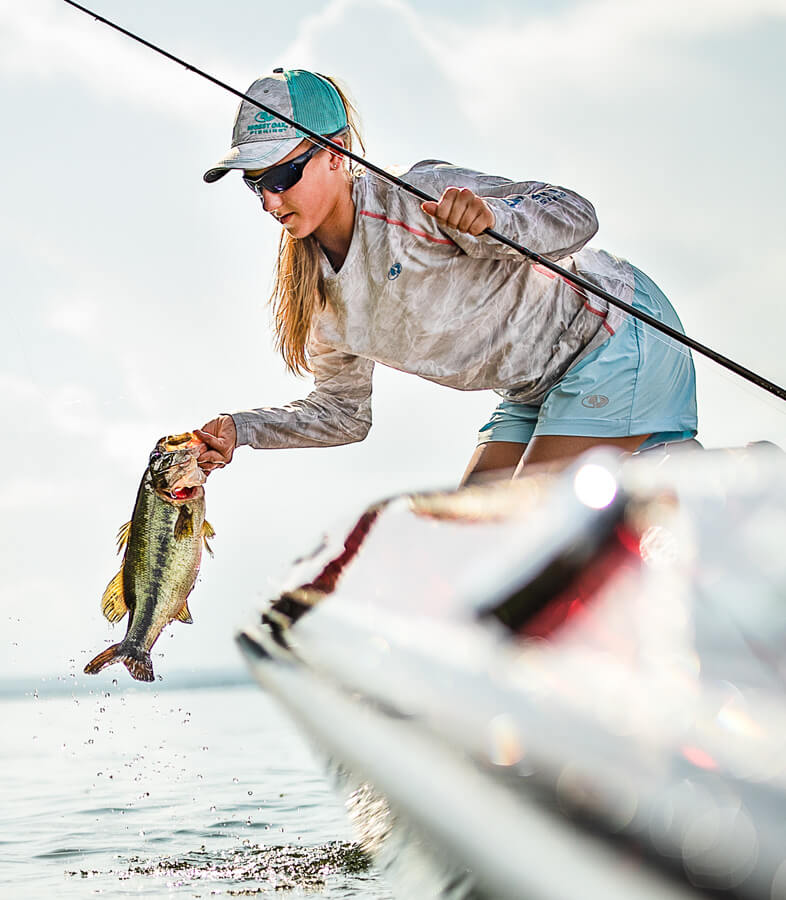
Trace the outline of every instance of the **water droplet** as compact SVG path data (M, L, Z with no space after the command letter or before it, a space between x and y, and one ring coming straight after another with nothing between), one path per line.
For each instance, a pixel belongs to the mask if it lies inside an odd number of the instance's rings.
M216 811L216 807L213 805L211 805L209 809L210 812L214 812Z
M113 686L117 686L118 684L118 683L117 679L113 679L112 682Z
M253 796L253 792L252 790L248 790L247 792L248 796Z
M239 778L237 777L233 777L232 781L234 782L232 783L237 783L239 782Z

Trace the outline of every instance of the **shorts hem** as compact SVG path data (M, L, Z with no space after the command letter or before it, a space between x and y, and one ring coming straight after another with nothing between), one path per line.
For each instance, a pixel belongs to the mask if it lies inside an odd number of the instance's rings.
M487 443L503 441L526 444L538 435L601 438L616 438L646 435L675 434L695 437L698 430L698 422L683 424L671 422L655 423L631 422L625 419L600 422L596 420L575 420L550 422L535 426L525 440L522 436L520 428L500 428L488 433L478 433L477 446Z
M533 434L568 436L595 437L624 437L665 432L678 432L697 431L697 425L686 424L682 426L678 423L670 422L658 423L630 421L626 419L620 420L607 420L602 423L592 420L575 420L559 422L549 422L535 428Z

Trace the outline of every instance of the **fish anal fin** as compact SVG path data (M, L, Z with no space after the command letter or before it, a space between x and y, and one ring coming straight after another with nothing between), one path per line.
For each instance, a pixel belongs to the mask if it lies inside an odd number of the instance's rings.
M178 613L175 617L175 619L184 623L189 624L193 624L193 620L186 601Z
M123 584L123 571L122 567L107 586L102 597L102 611L105 617L111 622L116 622L121 620L129 610L125 600Z
M174 536L176 540L181 540L192 536L194 532L193 525L193 516L190 508L185 504L180 507L178 517L174 526Z
M120 527L118 531L116 540L117 544L117 552L120 553L127 544L130 536L132 522L130 521Z
M208 538L212 539L215 535L215 531L210 523L204 519L202 527L202 537L205 549L212 557L214 554L208 542Z

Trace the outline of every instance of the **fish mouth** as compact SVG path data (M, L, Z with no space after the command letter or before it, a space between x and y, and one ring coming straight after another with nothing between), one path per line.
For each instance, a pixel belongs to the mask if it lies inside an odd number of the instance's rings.
M187 485L180 487L158 488L157 492L167 501L180 504L196 498L200 493L201 489L201 485Z

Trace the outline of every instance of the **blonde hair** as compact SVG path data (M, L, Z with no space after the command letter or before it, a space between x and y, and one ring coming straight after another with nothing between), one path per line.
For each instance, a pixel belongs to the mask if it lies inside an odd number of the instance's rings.
M320 251L316 240L312 234L300 240L282 230L270 301L273 311L276 348L282 355L288 370L298 375L310 372L306 351L306 347L315 311L323 307L326 301L320 263ZM333 78L322 76L331 83L338 93L346 112L349 129L343 139L346 149L353 150L353 136L364 153L365 149L358 127L358 115L354 106ZM346 170L350 179L356 176L362 171L350 160Z

